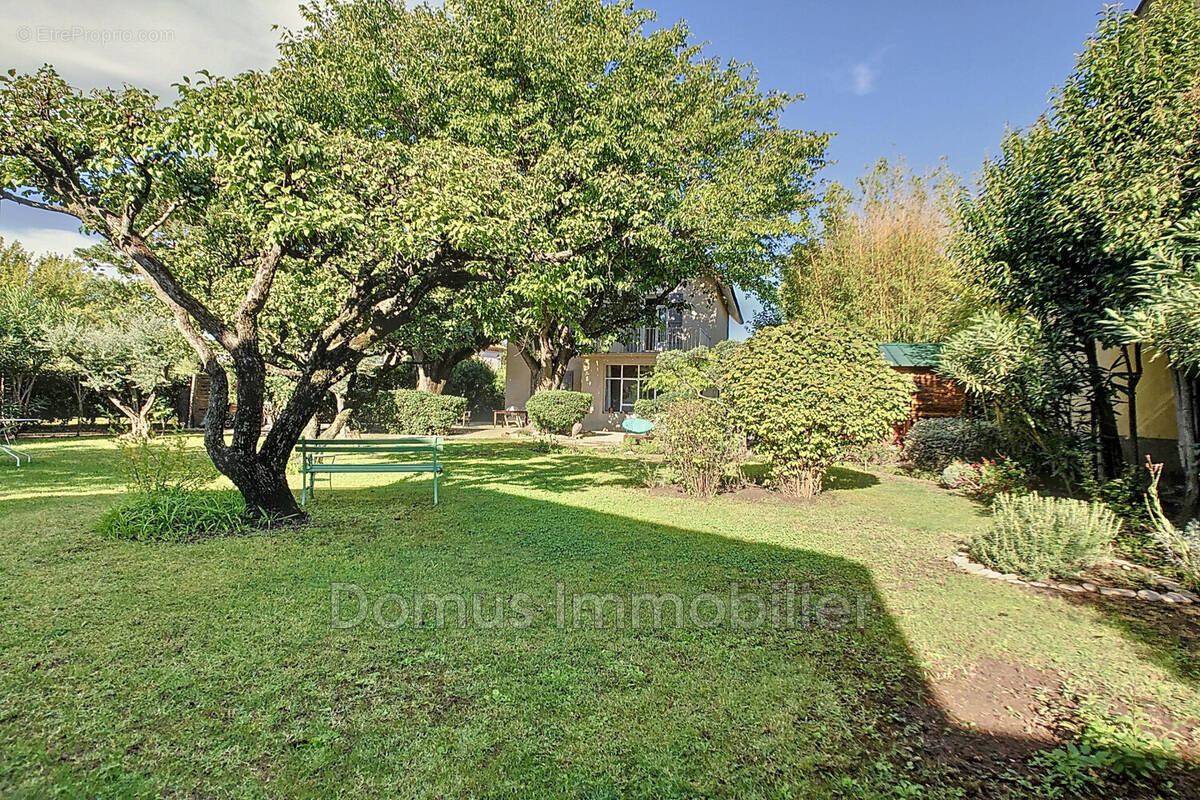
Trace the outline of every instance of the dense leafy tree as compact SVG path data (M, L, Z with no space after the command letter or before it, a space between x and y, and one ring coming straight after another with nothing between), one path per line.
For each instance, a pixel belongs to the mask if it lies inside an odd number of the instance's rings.
M85 320L65 320L50 332L48 339L55 352L75 365L87 386L105 398L129 423L131 435L136 438L148 438L151 433L151 413L160 391L189 370L190 351L169 319L156 306L149 309L136 307L117 312L100 324Z
M54 255L33 257L17 242L6 244L0 238L0 384L0 412L21 416L36 415L37 409L32 406L36 381L54 362L54 354L46 339L46 331L64 317L77 317L88 303L93 289L94 279L78 259Z
M735 421L751 439L755 451L768 457L772 477L782 492L807 498L821 492L828 469L851 448L873 445L893 434L893 427L906 419L911 409L912 381L885 364L875 343L863 336L831 327L815 328L796 322L762 329L729 355L721 383L723 400L730 406Z
M878 161L859 181L856 194L835 183L827 190L821 214L821 237L795 250L784 271L779 292L780 309L785 318L817 324L839 324L859 329L879 341L939 342L970 313L972 304L945 249L952 205L958 183L944 166L926 174L914 174L901 162Z
M1087 451L1086 442L1080 442L1076 420L1088 410L1078 406L1086 391L1088 377L1085 362L1065 354L1073 351L1053 341L1035 320L985 311L946 341L940 356L939 373L962 384L968 393L981 401L1006 438L1005 448L1010 454L1034 462L1040 472L1052 474L1071 486L1083 483L1091 469L1080 457Z
M700 346L687 350L666 351L658 355L653 373L645 383L644 388L655 392L661 396L696 399L702 397L715 398L719 392L721 376L726 359L741 343L726 339L712 347Z
M773 237L794 229L786 219L804 204L811 163L824 139L781 129L776 118L785 98L757 93L745 67L702 59L683 25L651 31L649 13L597 0L455 0L438 9L365 1L306 8L308 25L285 36L278 65L269 72L185 82L171 104L137 88L81 93L48 68L7 79L0 90L0 182L5 200L75 216L129 260L169 310L212 381L205 442L214 463L243 493L250 516L301 516L283 473L293 445L331 386L350 374L378 343L414 320L414 312L434 291L486 284L532 298L584 275L580 289L595 289L597 268L611 284L644 285L633 265L659 262L679 270L687 257L744 270L771 254ZM288 375L295 387L264 437L262 426L267 371ZM233 382L238 396L231 439L219 423Z
M1063 211L1074 167L1063 162L1064 136L1045 119L1025 132L1009 132L1002 143L1000 157L983 165L978 194L964 201L960 211L960 228L952 249L970 282L984 301L1010 314L1033 317L1047 337L1062 349L1063 358L1077 359L1087 365L1087 395L1090 401L1090 416L1097 431L1100 473L1113 477L1120 473L1123 456L1115 417L1113 376L1101 368L1096 349L1097 341L1112 340L1105 329L1106 309L1112 304L1113 288L1128 268L1105 249L1096 219Z

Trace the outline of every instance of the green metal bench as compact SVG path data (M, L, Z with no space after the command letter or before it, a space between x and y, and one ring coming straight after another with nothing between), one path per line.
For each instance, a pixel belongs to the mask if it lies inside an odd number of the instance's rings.
M314 494L316 476L320 474L347 473L409 473L432 472L434 504L438 504L438 480L443 468L438 458L442 445L441 437L401 437L397 438L353 440L325 440L301 439L298 443L301 455L302 494L301 505L306 505L308 498ZM378 455L394 458L392 461L347 463L345 458L335 461L333 456Z

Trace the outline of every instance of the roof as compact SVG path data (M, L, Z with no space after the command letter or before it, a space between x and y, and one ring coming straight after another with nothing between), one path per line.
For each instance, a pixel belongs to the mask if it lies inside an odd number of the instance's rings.
M715 278L708 277L704 280L714 292L729 316L738 324L743 324L742 313L736 295L731 286Z
M932 368L938 365L942 345L934 343L915 343L891 342L878 344L882 356L891 366L898 367Z

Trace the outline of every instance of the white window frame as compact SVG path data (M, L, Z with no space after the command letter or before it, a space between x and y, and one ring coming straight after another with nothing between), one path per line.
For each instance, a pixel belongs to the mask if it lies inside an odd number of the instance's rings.
M623 363L606 365L605 386L605 407L606 413L621 413L628 414L633 412L633 403L625 404L622 400L625 394L624 389L627 384L634 384L634 400L652 397L656 395L654 391L642 388L642 384L649 378L653 371L654 365L650 364L633 364ZM632 376L625 376L625 370L630 367L636 368L636 374ZM619 370L619 374L615 376L611 373L615 370Z

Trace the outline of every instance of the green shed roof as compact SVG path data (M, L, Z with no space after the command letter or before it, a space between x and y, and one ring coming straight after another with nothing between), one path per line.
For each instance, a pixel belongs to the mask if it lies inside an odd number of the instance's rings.
M891 342L878 345L884 359L893 366L900 367L931 368L936 366L939 360L942 345L934 343L915 343Z

